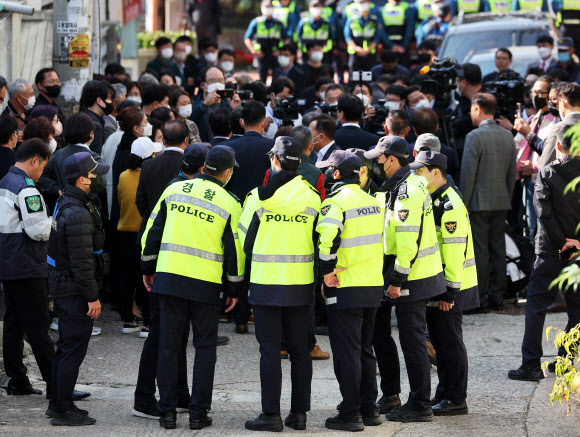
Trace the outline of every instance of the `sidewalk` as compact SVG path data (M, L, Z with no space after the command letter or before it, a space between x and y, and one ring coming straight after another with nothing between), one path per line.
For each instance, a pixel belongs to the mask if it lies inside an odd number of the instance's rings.
M469 415L435 419L432 423L406 424L387 422L378 427L367 427L362 434L388 436L468 436L472 437L551 436L578 436L580 428L576 409L568 418L564 406L550 406L548 396L554 381L553 374L539 383L511 381L507 377L507 371L519 367L524 317L491 313L487 315L464 316L464 335L470 361L469 376ZM178 414L178 430L164 431L156 421L131 417L133 394L143 340L134 335L120 334L121 322L116 314L106 310L97 323L103 330L103 335L92 338L87 357L81 368L77 389L92 391L92 396L88 400L79 402L79 407L88 409L97 422L94 426L78 428L52 427L43 414L47 406L44 396L7 397L5 391L0 389L0 435L21 436L54 436L58 435L95 436L193 435L188 426L188 414ZM213 426L194 433L200 435L236 436L253 434L244 429L244 421L260 413L259 354L252 324L248 335L233 334L234 324L220 324L220 335L229 335L230 344L218 348L218 360L215 379L214 400L212 408ZM283 430L298 435L345 435L340 432L329 431L324 426L325 418L336 414L335 406L341 400L331 361L313 361L312 410L308 416L308 427L306 431ZM284 381L282 399L282 415L287 414L290 402L289 360L283 360ZM550 314L546 325L564 327L566 314ZM403 359L401 355L403 392L401 396L405 400L409 391ZM328 337L318 337L318 343L323 349L330 352ZM40 375L34 363L28 367L33 377ZM432 368L432 391L436 386L437 374ZM554 354L556 349L545 343L545 353ZM193 349L190 345L188 363L193 363ZM44 390L42 382L32 381L35 386Z

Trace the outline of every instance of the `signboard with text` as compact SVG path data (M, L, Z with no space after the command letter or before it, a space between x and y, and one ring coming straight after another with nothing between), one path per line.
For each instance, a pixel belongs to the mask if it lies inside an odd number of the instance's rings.
M142 0L123 0L123 25L125 25L137 18L142 12Z

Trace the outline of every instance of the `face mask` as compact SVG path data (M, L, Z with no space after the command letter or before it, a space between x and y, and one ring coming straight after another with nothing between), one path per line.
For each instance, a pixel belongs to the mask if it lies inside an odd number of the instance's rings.
M381 164L377 162L373 162L373 172L375 176L381 179L386 179L387 177L384 167L384 164Z
M367 96L363 94L359 94L355 95L363 102L364 109L365 108L369 105L370 101L370 98Z
M233 174L233 170L229 172L231 173L230 174L226 181L225 185L227 185L231 179L231 178Z
M183 62L185 59L187 55L185 52L174 53L174 59L179 62Z
M384 103L384 107L390 111L388 112L392 112L400 109L400 103L398 102L390 102L390 101Z
M22 106L25 107L23 108L27 111L33 108L35 104L36 100L35 101L35 96L33 96L28 99L27 100L27 104Z
M324 173L324 186L327 191L329 191L332 187L338 181L333 178L333 175L335 171L334 169L327 169Z
M267 17L271 17L273 14L273 8L271 7L266 7L262 9L262 11L263 15Z
M314 62L320 62L324 59L323 58L324 55L322 51L313 51L315 52L311 52L310 59Z
M188 104L190 105L185 105L178 108L179 110L179 115L184 118L188 118L192 113L192 104Z
M369 11L370 7L371 6L367 3L362 3L357 6L358 11L362 13Z
M142 98L138 96L130 96L125 99L131 101L138 103L140 106L142 102Z
M323 92L319 92L321 102L322 101L326 100L325 99L325 91L321 91Z
M568 52L564 52L562 53L558 53L558 58L559 62L564 63L566 63L570 61L570 55Z
M205 60L210 64L214 64L217 59L218 54L215 52L209 52L204 55Z
M426 99L422 99L414 106L410 109L416 110L422 108L426 108L430 107L430 104L428 100Z
M278 58L278 62L281 67L284 68L290 65L290 58L287 56L280 55Z
M544 59L550 56L551 55L551 51L550 48L546 47L539 47L538 50L539 57L542 59Z
M433 109L434 108L435 100L434 98L433 100L429 101L429 108Z
M545 107L547 103L547 99L539 96L540 95L534 95L532 103L533 103L533 107L537 110L539 110Z
M89 178L90 180L90 184L84 184L86 185L90 185L90 192L94 194L98 194L104 190L105 186L102 178L99 174L94 178Z
M229 73L230 72L234 69L234 63L230 61L226 61L221 64L223 70Z
M211 93L210 94L218 90L222 90L225 89L225 84L221 83L217 82L219 83L215 83L207 85L207 93Z
M427 179L427 176L432 173L429 173L426 175L422 177L425 178L426 182L426 186L427 185L433 181L436 175L435 174L429 179Z
M313 140L313 145L315 145L315 146L319 144L322 139L322 134L320 134L316 136ZM315 140L320 137L320 139L316 141Z
M192 46L188 45L185 45L185 52L187 57L190 53L191 55L192 50Z
M559 116L559 111L557 106L552 102L548 102L548 112L553 115L555 116Z
M139 126L143 131L143 137L149 137L152 135L152 131L153 127L149 122L145 127L141 126Z
M46 91L46 93L49 97L54 98L58 97L60 94L61 89L60 85L53 85L55 86L45 87Z
M310 8L310 13L313 18L316 19L320 18L320 17L322 13L322 8L318 7L312 7L314 8Z
M63 128L62 124L59 119L56 123L53 123L53 126L55 130L55 136L59 136L62 134Z
M566 117L565 116L562 112L562 111L559 110L558 113L560 120L562 120Z
M155 150L161 150L158 152L156 152L157 154L158 155L162 153L165 149L165 148L161 142L155 142L152 144L156 145Z
M55 152L57 148L58 145L55 139L53 137L49 143L49 147L51 154Z
M109 103L105 102L105 108L101 107L105 115L109 115L113 112L114 108L114 107L113 103ZM100 105L99 106L100 108Z
M161 56L165 59L170 59L173 55L173 49L169 47L167 48L162 49L161 54Z

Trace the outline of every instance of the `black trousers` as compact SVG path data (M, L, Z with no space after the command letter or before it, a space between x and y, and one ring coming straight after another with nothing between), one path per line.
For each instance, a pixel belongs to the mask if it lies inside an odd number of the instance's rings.
M253 305L256 338L260 346L260 369L262 412L267 413L280 413L280 400L282 384L282 371L280 357L282 328L286 334L286 342L291 364L291 377L292 387L291 408L292 412L305 412L310 411L312 370L312 362L308 345L308 326L310 322L309 306L279 307Z
M381 305L378 309L375 320L373 339L373 347L375 352L381 379L380 385L383 396L388 396L397 395L401 392L400 375L400 366L397 345L392 337L391 320L391 315L393 304L387 301L382 301Z
M479 288L481 307L487 307L488 302L493 305L498 305L502 303L507 287L505 232L506 211L475 211L470 214L470 218L473 236L475 257Z
M88 302L82 297L77 295L68 297L55 298L54 303L59 315L59 338L57 342L57 348L52 369L52 378L55 394L56 410L60 412L71 409L73 402L72 398L80 367L86 355L93 327L93 319L87 316L88 308Z
M132 311L134 299L140 299L143 303L143 326L150 326L150 317L149 300L147 296L147 292L144 286L140 266L140 249L136 242L138 233L136 232L125 232L117 231L115 245L116 243L121 274L119 274L119 285L122 307L122 316L125 323L129 323L133 321L135 317Z
M536 256L533 269L527 291L527 297L525 319L525 329L522 347L522 366L527 367L539 367L543 353L542 342L544 338L544 325L546 314L546 308L554 302L559 291L557 287L550 288L551 283L566 265L555 258ZM580 323L580 295L570 288L563 293L567 305L568 321L566 331ZM560 348L559 355L565 356L565 348Z
M308 337L308 347L309 351L313 350L316 344L316 338L314 333L315 317L314 302L309 308L309 314ZM281 340L281 351L287 351L286 338L284 331L282 329Z
M278 66L277 58L270 54L265 54L265 56L260 59L258 57L258 65L257 70L260 76L260 80L265 84L268 76L268 71L270 70L274 71Z
M155 396L156 391L157 367L159 352L160 324L159 301L159 295L155 293L150 293L148 297L150 302L150 330L147 338L144 343L139 365L139 369L134 401L135 408L143 408L157 403ZM177 377L178 381L177 398L180 405L190 403L190 396L187 378L187 362L186 351L190 329L189 324L186 324L181 339L181 346L178 355L178 366Z
M467 398L468 368L467 352L463 341L462 330L462 313L457 311L453 312L445 312L429 306L426 311L426 317L430 340L437 352L437 370L439 382L435 394L435 398L450 400L456 404L462 403Z
M183 334L187 325L191 322L193 333L193 343L196 352L194 361L191 396L189 407L190 419L194 420L207 412L211 407L216 358L216 346L218 330L218 321L221 305L200 303L173 296L159 295L160 328L159 343L159 354L157 368L157 378L159 389L159 397L158 408L162 413L174 411L178 398L178 388L179 356L182 345Z
M249 318L251 314L251 306L248 301L248 297L247 290L243 291L245 292L240 293L237 304L232 311L233 318L236 325L247 325Z
M11 380L14 387L24 387L30 384L27 374L27 369L23 362L23 336L26 334L42 376L47 385L47 395L52 395L52 376L51 372L54 355L54 347L48 333L50 322L48 312L48 296L46 284L46 279L42 278L3 281L5 293L6 314L4 318L3 341L3 353L5 370Z
M365 57L358 56L354 54L349 54L348 64L350 73L349 82L354 83L352 76L352 71L370 71L377 63L377 54L370 54Z
M377 308L358 308L328 311L329 338L333 354L334 371L338 381L343 399L339 413L339 417L344 420L348 420L361 412L369 412L374 411L378 392L376 378L376 361L372 349L372 345L375 317L377 313Z

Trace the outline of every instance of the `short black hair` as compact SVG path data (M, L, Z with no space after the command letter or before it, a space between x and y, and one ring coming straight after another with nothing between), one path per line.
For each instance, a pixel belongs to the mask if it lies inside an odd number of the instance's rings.
M251 126L255 126L263 122L264 118L265 120L266 112L265 107L263 103L254 101L250 101L245 104L242 110L242 118L246 127Z
M402 100L404 100L406 92L406 88L404 86L400 85L391 85L387 87L385 91L385 95L387 94L391 94L399 96Z
M576 107L580 106L580 85L574 82L570 82L562 86L559 90L559 97L563 96L568 102L572 106Z
M270 93L274 93L275 95L281 92L286 88L289 88L291 93L293 93L295 89L295 85L293 81L287 77L279 77L273 81L270 87Z
M220 58L224 55L228 55L234 57L235 57L235 52L231 49L227 48L223 48L219 50L218 55L218 59L222 59Z
M463 78L471 85L477 85L482 83L482 75L481 68L476 64L470 63L466 63L462 65L463 71Z
M408 127L409 127L409 117L405 111L399 110L394 111L390 112L385 122L388 125L390 134L393 135L405 135Z
M539 35L536 41L536 44L541 43L547 43L551 45L554 45L554 40L549 34L545 33Z
M210 40L206 40L201 46L201 50L204 51L208 48L213 47L217 49L218 47L218 45L216 41Z
M501 52L506 53L510 61L514 58L513 57L512 53L509 49L505 47L502 47L496 50L495 56L497 56L497 54Z
M239 106L229 113L228 121L232 134L240 135L244 135L244 130L240 123L242 116L243 106Z
M285 44L277 50L282 51L286 51L290 52L293 56L296 56L297 54L297 49L295 45L290 43L291 44Z
M533 67L529 68L526 74L526 76L532 74L537 76L541 76L545 73L544 72L540 67Z
M361 100L357 97L351 94L346 94L339 97L338 103L337 110L344 112L344 117L346 122L358 122L362 116L364 112L364 106Z
M322 77L317 80L316 81L314 85L315 91L318 91L322 85L330 84L334 84L334 80L332 78L328 77L324 76L326 77Z
M398 156L385 154L386 157L393 156L396 158L402 168L408 165L409 163L409 159L407 158L400 157Z
M171 40L167 37L162 36L155 41L155 45L156 49L158 49L163 46L168 44L172 44Z
M48 160L50 158L51 154L50 150L46 144L42 140L38 138L32 138L25 141L17 148L15 156L17 162L25 162L35 157L37 157L42 161Z
M429 40L425 39L419 44L418 49L419 50L437 51L437 47L436 43L432 40Z
M381 75L380 75L376 82L377 83L385 84L388 86L389 86L395 82L396 80L395 76L392 74L383 74Z
M333 117L323 114L319 114L313 118L313 122L315 122L315 127L316 131L324 134L329 140L334 140L336 135L336 121Z
M391 50L384 50L381 55L381 62L390 63L398 60L398 54Z
M39 70L36 75L35 78L35 83L37 86L40 82L41 85L44 81L46 77L46 73L55 72L57 72L52 68L44 68L40 70Z
M151 117L159 120L163 123L165 123L171 121L171 114L172 112L170 108L164 107L159 107L152 111L150 115Z
M244 85L241 89L244 90L248 90L253 92L253 100L265 103L268 101L268 91L266 87L263 82L257 81L253 81Z
M558 81L561 82L569 82L570 80L570 73L567 71L561 68L556 68L550 72L550 74L553 78L553 79Z
M94 105L99 97L104 101L111 96L111 98L114 98L116 94L115 90L111 84L107 81L95 80L91 80L86 83L83 87L81 96L80 101L80 105L81 109L85 109L90 107Z
M421 91L420 86L416 85L412 85L406 88L405 87L404 99L407 100L408 96L414 92L419 91Z
M106 65L104 72L106 76L112 76L116 74L126 74L126 70L125 69L121 64L116 62L113 62Z
M164 124L162 131L165 145L169 147L182 145L185 140L189 138L189 130L187 126L184 122L176 120L168 122Z
M0 90L6 87L7 87L7 81L1 74L0 76Z
M219 108L219 109L212 111L209 116L209 126L213 135L216 136L228 136L231 132L229 124L229 111L224 108Z
M142 102L143 106L149 105L155 102L162 102L165 98L169 96L169 88L164 85L153 85L151 86L143 87Z
M430 172L434 170L439 170L441 173L443 178L447 178L447 173L446 169L443 168L438 166L432 165L426 165L426 167L428 170Z
M63 130L63 134L67 143L70 144L86 144L90 139L90 133L95 130L95 126L89 115L85 113L79 113L73 114L66 120Z
M497 99L493 94L489 93L480 93L475 94L472 99L472 105L476 105L480 107L485 115L494 115L497 109Z
M8 115L0 117L0 145L7 144L14 133L18 128L18 124L15 118L11 116ZM0 89L2 88L0 83Z
M193 43L190 37L186 35L182 35L176 39L175 43L181 42L193 44Z
M439 118L437 114L433 109L429 108L420 108L411 112L411 123L417 134L418 135L427 133L436 134L437 128L439 122Z

